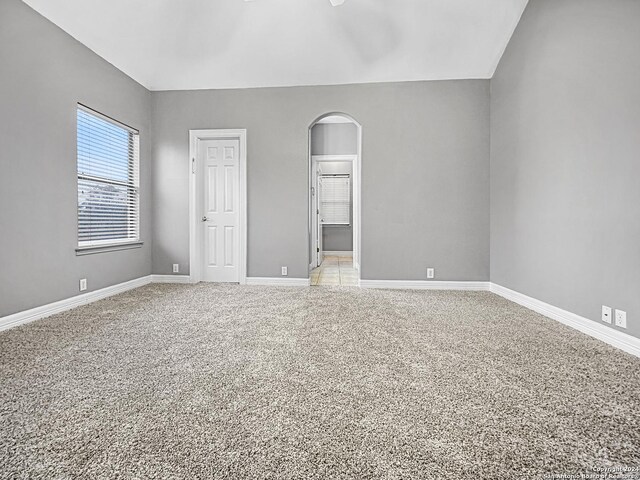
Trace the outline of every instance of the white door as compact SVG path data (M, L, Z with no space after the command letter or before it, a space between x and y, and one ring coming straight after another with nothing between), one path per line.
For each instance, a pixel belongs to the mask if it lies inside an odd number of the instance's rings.
M240 254L239 175L240 168L239 151L239 140L202 140L199 152L204 171L201 176L203 183L203 201L201 229L203 250L201 258L203 259L202 280L209 282L240 282L239 258Z
M318 167L316 180L317 179L316 189L317 195L316 194L317 208L316 210L317 214L317 227L316 229L318 237L317 240L317 265L320 266L323 260L324 255L323 250L323 223L324 221L322 209L322 196L323 194L322 171L320 167Z

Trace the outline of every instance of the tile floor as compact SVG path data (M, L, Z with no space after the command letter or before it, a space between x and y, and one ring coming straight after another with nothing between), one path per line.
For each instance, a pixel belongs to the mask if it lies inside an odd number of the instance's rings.
M358 286L358 273L353 267L353 261L352 257L325 256L321 266L313 270L310 275L311 283L312 286Z

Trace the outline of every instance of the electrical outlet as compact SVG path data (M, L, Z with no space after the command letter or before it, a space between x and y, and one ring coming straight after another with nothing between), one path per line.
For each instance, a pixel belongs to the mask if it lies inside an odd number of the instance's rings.
M435 269L433 268L427 268L427 279L431 279L435 278Z
M173 273L179 273L179 264L173 264Z
M282 276L287 276L288 274L288 267L284 266L282 267L281 268L281 272Z
M626 312L621 310L616 309L615 312L615 325L622 328L627 328L627 323Z
M82 291L86 291L87 289L87 279L80 279L79 286L79 290Z
M602 321L606 323L611 324L612 322L612 308L607 306L602 305Z

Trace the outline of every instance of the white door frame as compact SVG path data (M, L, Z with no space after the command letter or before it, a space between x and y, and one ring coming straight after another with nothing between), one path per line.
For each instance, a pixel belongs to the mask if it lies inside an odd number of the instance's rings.
M361 181L362 175L362 125L352 117L347 114L339 112L330 112L322 115L314 120L310 125L308 131L308 162L309 172L308 213L309 217L308 230L308 243L310 251L312 250L313 234L312 222L314 221L313 210L313 199L311 193L313 174L314 160L339 161L352 161L353 171L352 187L353 191L353 265L360 276L361 260L361 216L362 212L361 201L362 185ZM341 116L350 120L357 128L357 154L353 155L311 155L311 130L318 122L328 116ZM311 256L309 259L309 268L311 272L312 266Z
M198 148L201 141L208 140L237 139L239 143L239 157L240 161L239 172L239 180L240 188L239 192L240 204L239 218L240 240L239 265L239 284L246 284L247 274L247 170L246 166L247 160L247 129L205 129L203 130L189 130L189 234L189 261L190 283L200 283L202 276L202 235L198 235L200 222L198 215L198 199L200 194L202 169L198 162Z
M311 204L312 214L311 212L312 219L311 258L310 271L317 267L323 262L320 254L323 254L322 241L322 231L319 212L320 206L320 193L319 186L321 179L318 173L319 170L321 174L321 166L318 162L314 160L315 156L312 156L312 165L311 169L312 181Z
M355 269L359 270L358 258L359 248L358 238L359 220L359 193L359 184L356 180L357 173L359 169L358 163L359 155L355 154L351 155L311 155L311 161L312 177L314 177L319 163L328 162L348 162L352 164L353 211L352 227L353 231L353 264ZM313 212L314 203L312 198L312 210L311 214L314 225L318 225L316 217ZM320 242L312 236L312 255L314 246L316 249ZM319 236L321 235L319 226L315 226L312 230ZM317 202L317 193L315 198Z

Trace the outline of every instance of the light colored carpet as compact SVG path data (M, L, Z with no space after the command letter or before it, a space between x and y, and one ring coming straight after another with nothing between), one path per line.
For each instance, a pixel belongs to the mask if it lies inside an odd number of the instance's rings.
M640 466L640 360L487 292L374 291L344 288L283 288L200 285L195 286L151 285L0 334L0 478L158 478L280 478L284 479L371 478L495 479L512 478L542 478L544 473L590 472L593 466Z

